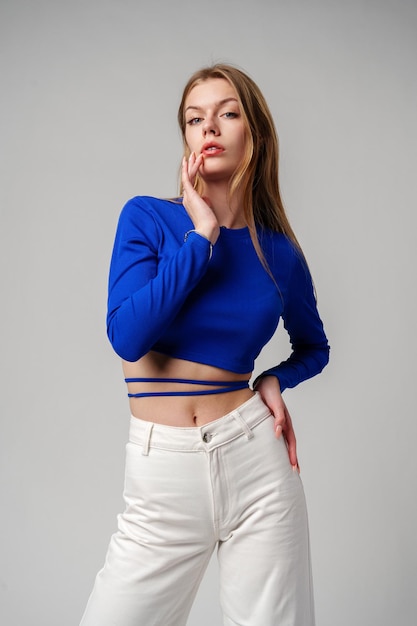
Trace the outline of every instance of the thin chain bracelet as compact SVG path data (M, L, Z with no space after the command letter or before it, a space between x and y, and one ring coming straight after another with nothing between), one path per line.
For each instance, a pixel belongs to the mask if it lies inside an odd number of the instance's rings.
M210 245L209 252L209 261L212 257L213 249L213 245L209 239L204 235L200 233L194 229L191 229L184 234L184 242L186 242L190 233L195 233L201 237L209 242L209 247Z

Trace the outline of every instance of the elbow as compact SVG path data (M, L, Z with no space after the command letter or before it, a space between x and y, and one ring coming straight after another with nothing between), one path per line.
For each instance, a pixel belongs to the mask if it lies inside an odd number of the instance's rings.
M316 373L319 373L326 367L329 362L330 354L330 347L326 342L326 345L321 348L320 349L317 353L316 355L316 359L318 366L318 372Z
M302 379L310 378L320 374L329 362L329 356L330 348L326 341L326 343L311 345L307 347L299 348L295 349L292 358L302 363L303 363L305 374Z
M125 361L131 362L135 362L139 360L144 354L140 352L133 349L131 345L127 345L123 342L120 342L113 340L109 337L112 347L115 352L119 357Z
M115 324L109 323L107 329L107 335L113 349L118 356L124 360L130 362L135 362L141 358L145 353L128 337L127 337L122 333L116 331Z

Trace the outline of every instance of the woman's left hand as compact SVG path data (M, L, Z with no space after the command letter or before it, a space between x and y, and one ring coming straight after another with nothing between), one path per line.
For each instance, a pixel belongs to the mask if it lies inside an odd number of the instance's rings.
M265 376L260 379L255 388L260 394L263 401L270 410L274 418L274 430L277 438L283 435L288 451L290 462L294 470L300 471L297 457L296 446L296 439L290 415L282 397L278 380L275 376Z

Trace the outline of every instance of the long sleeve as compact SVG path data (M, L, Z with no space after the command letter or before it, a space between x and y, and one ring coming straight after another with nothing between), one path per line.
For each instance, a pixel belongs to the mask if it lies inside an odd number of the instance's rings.
M311 276L307 266L300 253L292 248L292 261L288 284L284 294L284 305L282 315L284 326L288 333L292 348L292 352L288 359L262 373L258 378L268 375L272 375L278 378L282 393L287 388L295 387L299 383L320 373L329 361L329 346L318 311Z
M206 239L194 232L190 233L186 241L180 240L171 233L170 244L166 245L167 235L147 209L146 202L130 201L125 206L121 214L118 225L110 268L107 325L108 336L116 353L124 359L130 361L136 361L149 351L178 313L187 297L205 274L210 256L210 244ZM161 255L162 241L166 242Z

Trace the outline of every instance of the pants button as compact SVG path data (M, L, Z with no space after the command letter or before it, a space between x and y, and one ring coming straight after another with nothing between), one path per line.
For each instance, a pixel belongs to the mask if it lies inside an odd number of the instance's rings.
M205 432L203 435L203 440L205 443L209 443L211 441L212 437L212 436L209 432Z

